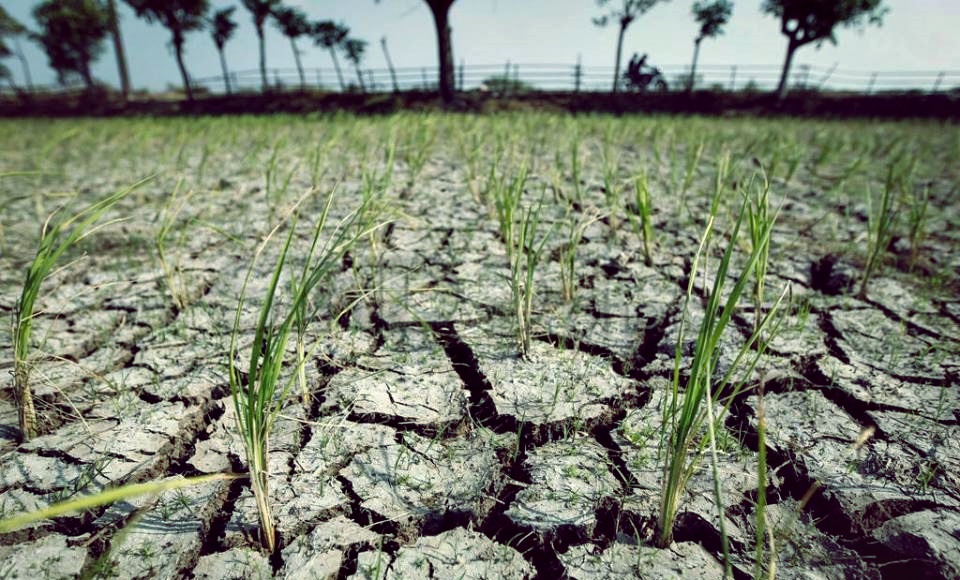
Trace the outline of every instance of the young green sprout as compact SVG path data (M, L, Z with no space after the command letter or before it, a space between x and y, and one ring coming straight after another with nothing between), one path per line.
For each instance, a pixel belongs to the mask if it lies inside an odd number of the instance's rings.
M732 257L746 211L747 199L741 206L738 218L713 276L713 282L695 344L689 372L682 394L680 388L680 374L685 317L692 297L701 259L706 255L712 237L722 189L718 186L697 252L692 263L676 349L671 393L664 408L663 424L667 427L663 471L663 492L658 520L657 544L661 547L668 547L673 541L673 524L686 483L697 468L707 445L711 452L718 506L722 504L719 491L719 478L716 472L716 430L723 413L748 380L767 344L757 340L762 332L769 330L768 337L774 335L782 318L777 316L785 294L776 300L749 338L741 346L726 372L718 378L714 376L719 362L721 340L760 260L765 259L775 216L768 220L757 245L753 247L732 288L726 290ZM720 517L721 533L725 555L728 549L722 517ZM722 411L716 414L713 407L718 402Z
M896 161L889 166L879 207L875 208L875 201L868 187L866 194L868 210L868 237L867 258L858 293L860 299L866 298L866 290L869 281L880 262L892 238L892 231L896 213L894 194L896 182L900 177Z
M154 242L161 268L170 294L178 310L184 309L188 301L188 294L179 261L175 266L168 259L166 242L169 235L173 229L178 215L189 201L192 195L192 191L178 201L180 190L183 183L183 178L179 178L171 196L164 208L160 217L160 225L154 237Z
M751 180L747 188L757 188L752 192L748 190L745 194L748 200L746 206L749 231L752 247L757 248L761 254L755 265L753 294L754 304L754 331L758 328L761 320L764 301L764 294L769 256L769 238L765 238L772 226L773 217L770 212L769 195L769 182L766 174L761 167L761 184L757 185L755 181L756 175ZM755 194L750 198L751 193Z
M491 168L489 181L493 189L495 209L501 237L505 245L508 260L513 260L516 246L514 239L516 235L516 213L519 208L527 178L527 169L525 165L520 168L520 173L507 184L505 177L497 176L493 167Z
M915 267L920 247L925 237L930 197L930 183L926 183L923 187L913 189L909 187L910 204L908 212L908 238L910 245L910 255L907 268L912 272Z
M516 328L518 348L522 357L526 358L529 354L532 329L532 309L535 290L535 272L541 258L544 247L549 237L549 232L538 239L542 199L536 206L521 210L520 223L512 238L513 249L508 252L511 256L511 292Z
M653 243L653 239L651 216L651 206L649 197L647 173L644 168L634 180L635 192L634 207L629 207L628 216L635 233L641 238L643 245L645 266L652 267L653 263L651 247Z
M572 302L575 296L578 285L578 278L576 268L576 260L577 250L583 238L585 230L594 222L598 220L599 216L587 216L578 220L574 218L572 206L568 205L566 224L568 229L566 241L561 249L560 259L561 279L561 291L564 302Z
M265 548L271 552L276 548L276 535L273 516L269 504L269 436L296 378L303 380L302 369L310 353L298 352L296 370L291 376L283 376L285 356L293 330L300 331L317 313L308 309L310 295L317 286L338 270L346 252L358 241L385 224L373 222L377 217L362 206L340 221L335 229L323 243L319 241L324 233L334 197L332 192L326 202L315 228L308 256L295 283L287 310L284 314L277 298L281 278L296 228L296 217L291 220L289 233L273 270L260 311L250 351L245 379L237 364L239 360L240 325L246 289L252 275L255 257L245 277L237 307L231 339L228 365L231 394L236 414L237 427L243 439L249 472L261 526L261 536ZM270 236L256 253L258 257Z
M128 188L108 196L65 219L56 221L56 212L50 215L42 227L38 250L28 269L21 293L14 307L12 321L12 331L14 354L14 397L18 412L19 429L24 442L37 435L37 417L29 382L33 363L30 342L34 319L37 315L36 304L42 283L49 276L58 260L67 250L99 229L120 220L113 220L96 225L103 215L135 188L148 181L145 179Z

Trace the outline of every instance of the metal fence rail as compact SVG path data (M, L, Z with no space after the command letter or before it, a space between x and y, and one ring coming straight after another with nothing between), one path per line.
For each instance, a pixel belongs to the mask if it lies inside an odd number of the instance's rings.
M610 91L613 78L613 67L587 67L576 64L541 63L508 63L462 65L455 68L455 81L459 90L487 90L497 92L554 91ZM788 82L789 89L864 93L899 92L914 91L932 93L960 90L960 70L929 71L861 71L800 64L793 67ZM339 76L334 68L312 67L304 69L305 88L337 92L375 92L433 90L437 85L437 70L435 66L370 69L362 69L359 75L354 67L343 65ZM695 88L731 91L770 91L777 87L781 73L781 65L702 65L696 71ZM301 83L297 68L268 68L268 83L273 90L298 89ZM658 66L672 91L685 90L690 80L690 64L666 64ZM231 72L230 88L243 91L257 91L263 88L259 68ZM227 86L222 75L193 78L192 84L213 93L224 93ZM75 92L81 86L33 86L30 92L43 93ZM5 86L0 92L9 93L14 89Z

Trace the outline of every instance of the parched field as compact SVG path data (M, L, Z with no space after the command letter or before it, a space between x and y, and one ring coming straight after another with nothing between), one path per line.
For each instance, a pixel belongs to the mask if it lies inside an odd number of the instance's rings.
M63 254L40 287L26 362L38 420L36 437L21 440L13 376L15 332L0 327L0 520L123 485L247 472L252 466L236 411L248 418L249 392L261 393L274 422L267 436L260 510L249 478L224 479L144 494L22 525L0 534L0 577L209 578L684 578L757 577L806 578L957 577L960 562L960 127L938 124L511 114L476 116L407 113L393 116L247 117L0 122L0 314L12 321L44 226L150 177L119 200L80 242ZM256 391L271 351L281 363L275 391ZM275 522L275 548L264 549L263 503ZM257 328L284 328L288 339L264 345ZM674 497L675 519L661 516L665 497ZM273 287L272 316L259 318Z

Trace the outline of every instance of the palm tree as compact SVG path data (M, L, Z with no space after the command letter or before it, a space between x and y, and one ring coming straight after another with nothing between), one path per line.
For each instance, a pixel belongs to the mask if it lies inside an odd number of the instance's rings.
M276 24L283 35L289 38L297 67L301 85L301 89L305 89L306 85L304 73L300 57L300 52L296 44L296 39L311 32L311 26L307 19L306 15L299 9L292 7L281 7L273 12L273 17Z
M172 33L171 43L174 47L176 59L188 100L193 101L193 93L190 80L183 59L183 47L186 32L202 29L205 22L205 16L209 9L209 0L124 0L132 7L139 17L143 18L148 22L158 22Z
M620 77L620 68L623 40L627 29L634 20L648 11L658 3L665 0L619 0L623 2L619 9L612 9L609 14L594 19L593 21L597 26L604 27L612 20L618 21L619 27L616 51L612 93L617 93ZM598 6L603 7L615 0L596 0Z
M28 89L32 89L32 80L27 62L20 49L18 37L26 33L26 28L18 21L9 15L4 8L0 5L0 58L5 58L12 55L16 55L21 62L23 67L25 80ZM12 37L17 48L16 50L12 50L5 42L5 37ZM13 87L13 80L9 70L4 65L3 70L7 72L3 75Z
M280 7L281 0L242 0L243 6L251 13L259 41L260 63L260 68L262 83L262 88L265 92L268 88L268 83L266 69L266 58L264 36L264 24L267 18Z
M345 25L336 23L332 21L322 21L316 23L312 26L311 35L314 39L315 45L324 47L328 49L334 64L340 86L342 92L345 88L345 84L336 54L336 50L341 47L350 31Z
M131 89L131 85L125 56L125 52L122 40L116 8L116 0L107 0L106 6L108 10L110 25L110 31L112 38L117 62L122 94L124 99L128 97Z
M456 0L424 0L431 12L434 22L437 36L438 56L438 80L440 96L445 103L450 103L455 95L455 76L452 43L452 31L450 25L449 11Z
M688 92L693 92L700 45L703 39L717 36L723 33L723 27L729 20L732 13L732 3L728 0L713 0L709 2L705 0L699 0L693 4L692 11L696 20L700 25L700 31L695 40L695 46L688 88Z
M361 70L360 65L364 55L367 44L366 41L359 39L347 39L343 44L343 49L347 60L354 64L360 88L362 92L366 92Z
M232 36L238 24L231 18L236 7L232 6L223 9L216 10L209 22L212 38L218 50L221 65L227 94L231 94L230 76L228 68L226 63L224 49L226 43Z
M39 43L47 54L50 65L56 72L61 83L65 82L68 75L77 73L91 91L94 87L94 81L91 70L91 63L103 53L103 41L109 32L109 15L103 5L97 0L47 0L34 7L33 14L41 30L31 36Z

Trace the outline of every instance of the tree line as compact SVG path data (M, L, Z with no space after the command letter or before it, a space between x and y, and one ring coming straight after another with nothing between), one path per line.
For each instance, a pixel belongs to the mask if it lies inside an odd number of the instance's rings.
M29 84L29 74L18 43L21 37L37 43L45 53L60 82L65 84L71 77L79 77L89 89L95 85L90 65L101 56L107 36L112 37L123 94L129 94L130 85L116 9L115 0L44 0L35 6L32 12L38 28L32 31L13 18L0 5L0 59L15 55L21 59ZM795 52L807 44L836 43L835 31L840 27L861 27L868 24L879 25L888 10L881 0L762 0L760 11L779 19L781 32L787 39L786 51L777 93L781 98L786 94L789 75ZM250 14L259 42L259 66L263 91L268 90L264 29L269 21L289 40L302 87L306 86L298 42L303 37L313 40L314 45L328 50L342 89L345 83L338 56L342 55L354 66L360 88L365 88L360 66L368 44L365 40L351 37L347 25L330 20L310 21L301 9L283 5L282 0L241 0L242 7ZM161 25L170 32L171 42L187 98L192 100L194 94L183 57L186 34L207 30L217 48L228 94L232 89L224 49L236 30L235 5L212 11L208 0L123 0L141 19ZM619 90L624 35L631 24L657 5L671 0L591 0L604 12L592 21L601 28L614 23L618 28L612 92ZM455 83L450 10L456 0L423 0L430 10L437 36L438 66L438 93L448 103L455 98ZM691 15L699 26L687 89L692 92L702 40L721 35L733 12L732 0L696 0L692 5ZM0 62L0 76L13 83L9 69Z

